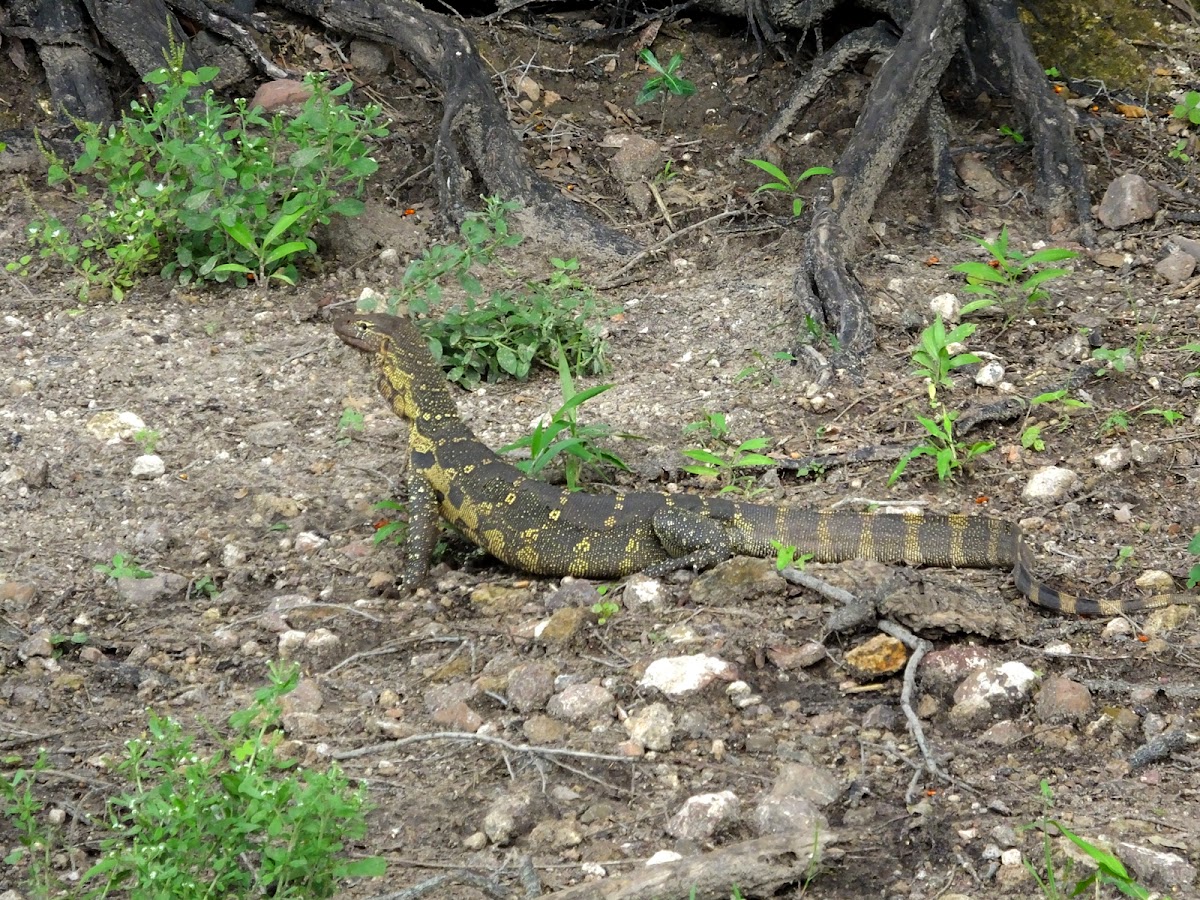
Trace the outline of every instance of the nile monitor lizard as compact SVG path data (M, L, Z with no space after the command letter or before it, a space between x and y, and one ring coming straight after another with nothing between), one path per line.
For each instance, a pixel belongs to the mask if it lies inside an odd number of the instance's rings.
M410 516L404 582L412 586L426 575L436 537L439 513L477 545L509 565L534 574L614 579L640 571L656 577L680 568L707 568L733 555L774 556L772 541L796 547L821 563L858 559L946 567L1011 568L1018 590L1036 605L1066 614L1112 615L1200 599L1190 594L1166 594L1131 600L1093 600L1075 596L1038 582L1031 572L1032 553L1016 524L994 517L911 513L902 515L764 505L691 495L640 492L599 495L569 492L528 477L482 444L460 418L444 374L412 320L405 317L342 312L334 318L335 331L346 344L373 355L379 389L396 414L410 422L408 479Z

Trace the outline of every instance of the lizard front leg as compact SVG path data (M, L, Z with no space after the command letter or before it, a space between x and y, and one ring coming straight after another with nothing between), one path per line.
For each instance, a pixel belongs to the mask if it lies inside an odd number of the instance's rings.
M673 571L688 568L698 571L709 568L733 556L732 539L726 528L717 520L693 511L666 507L655 512L652 522L655 534L669 558L646 567L644 573L651 577L660 577Z
M422 581L428 573L433 552L438 538L440 517L438 498L427 478L410 462L408 480L408 522L406 544L406 558L402 582L405 587L414 587Z

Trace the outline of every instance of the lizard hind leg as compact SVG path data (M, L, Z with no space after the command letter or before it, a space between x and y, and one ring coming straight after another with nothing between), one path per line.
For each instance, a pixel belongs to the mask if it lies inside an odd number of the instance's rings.
M733 545L731 536L721 522L694 511L667 507L655 512L652 522L655 535L669 558L647 567L644 571L649 577L660 577L673 571L688 568L698 571L709 568L733 556Z

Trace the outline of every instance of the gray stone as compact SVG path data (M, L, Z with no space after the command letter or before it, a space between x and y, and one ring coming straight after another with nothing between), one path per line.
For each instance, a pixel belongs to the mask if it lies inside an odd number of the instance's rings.
M658 143L634 134L613 134L605 137L602 146L619 147L618 151L611 161L611 168L614 175L624 183L629 184L652 176L661 168L666 157L662 148Z
M668 706L661 702L651 704L629 716L624 724L629 736L648 750L659 751L667 751L671 747L675 725L674 718Z
M976 645L960 645L941 650L931 651L922 659L918 669L922 690L932 693L937 696L947 697L970 673L981 670L993 663L993 657L986 649Z
M1191 276L1195 270L1198 260L1190 254L1178 250L1172 252L1155 264L1155 271L1169 283L1174 284L1182 282Z
M668 834L681 840L700 841L707 840L722 829L736 823L740 814L740 800L732 791L696 795L688 798L680 809L669 821L666 828Z
M1168 242L1167 246L1173 249L1181 251L1191 256L1200 263L1200 241L1183 235L1174 235Z
M570 722L581 723L600 718L610 719L614 713L615 699L608 690L598 685L587 683L566 686L563 691L551 698L547 706L547 712L554 718Z
M145 454L137 457L132 464L130 472L132 477L149 480L160 477L165 473L165 464L160 456L153 454Z
M1054 676L1046 679L1038 695L1036 707L1039 718L1045 723L1074 722L1082 722L1092 713L1093 705L1091 694L1086 686L1065 677Z
M778 798L787 797L801 797L817 807L824 807L834 802L842 793L842 787L836 775L821 766L799 763L787 763L782 766L771 789L771 795Z
M245 431L245 437L248 442L256 446L271 449L290 444L295 439L295 433L291 423L281 420L272 420L248 426Z
M148 606L165 602L174 597L182 597L188 585L188 579L174 573L163 573L147 578L121 578L115 580L115 587L119 596L131 603Z
M513 708L522 714L526 714L544 709L554 691L555 669L548 664L543 662L529 662L513 668L509 676L507 690L507 697Z
M1096 215L1105 227L1115 229L1152 218L1158 212L1158 198L1154 189L1145 178L1136 174L1127 174L1114 179L1107 188Z
M1076 489L1080 482L1079 476L1072 469L1056 466L1046 466L1034 471L1022 492L1022 497L1027 500L1050 501L1058 501L1063 499Z
M701 574L692 585L690 592L693 601L702 606L728 606L765 597L782 595L787 589L787 583L780 575L773 560L739 556L728 560Z
M23 661L32 658L51 658L55 652L52 640L52 635L49 629L41 629L19 643L17 650L18 658Z
M1197 869L1185 859L1176 853L1153 847L1142 846L1121 840L1117 845L1116 854L1138 877L1138 881L1145 881L1151 886L1168 889L1176 896L1182 896L1186 893L1182 888L1194 885L1197 875Z
M482 825L482 830L493 844L502 846L510 843L513 839L529 830L537 810L537 805L532 794L524 791L519 791L501 797L493 803L485 815Z
M351 42L350 55L350 64L358 75L368 78L384 75L390 70L393 61L391 51L378 43L361 39L357 39Z
M755 808L751 817L751 823L756 833L761 836L776 834L795 833L811 835L815 838L830 831L828 821L811 802L801 797L787 796L783 797L769 796L762 799Z

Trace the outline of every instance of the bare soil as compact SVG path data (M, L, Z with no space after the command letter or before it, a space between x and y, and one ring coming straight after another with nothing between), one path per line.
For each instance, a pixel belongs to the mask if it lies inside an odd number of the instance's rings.
M986 722L956 720L950 695L917 685L926 739L952 782L926 778L908 795L920 755L900 713L900 676L861 687L841 662L873 629L827 636L832 601L783 584L757 599L695 602L692 577L666 580L662 603L627 607L602 626L591 617L562 643L533 636L556 606L592 603L587 589L529 577L453 546L426 586L410 595L395 588L403 552L373 541L377 501L404 494L405 426L382 404L363 361L330 333L323 307L396 282L400 270L379 251L398 249L400 262L442 236L422 166L440 112L429 89L403 66L359 91L389 105L402 138L385 145L367 216L338 226L332 261L294 290L179 289L151 278L122 304L77 305L62 272L48 267L30 281L0 274L0 748L27 761L42 747L61 774L42 786L49 804L99 817L105 758L143 730L148 706L188 723L220 723L261 685L285 628L337 638L295 650L321 703L318 715L293 715L289 736L309 762L376 746L341 763L371 787L370 837L353 851L388 857L387 882L355 885L345 897L394 892L454 866L488 872L529 853L546 890L633 870L662 848L693 855L755 836L748 816L786 763L806 762L833 773L841 792L824 810L836 839L808 889L826 898L1041 897L1030 876L997 858L1014 847L1040 865L1041 835L1017 830L1044 813L1039 782L1051 785L1055 816L1130 859L1129 845L1199 861L1200 784L1191 747L1134 770L1130 753L1163 731L1196 731L1197 623L1136 620L1131 629L1044 614L1018 596L1006 572L918 572L941 597L975 597L954 628L923 633L940 651L973 649L1087 686L1092 704L1064 723L1028 700ZM774 359L806 333L788 304L798 237L783 200L750 197L760 175L740 161L792 78L780 61L752 77L752 49L738 32L668 26L654 44L660 60L680 49L699 95L668 107L661 135L658 105L632 107L643 79L627 43L563 46L502 24L479 35L535 167L650 244L669 233L658 205L639 215L611 173L604 137L633 131L663 144L676 176L656 184L676 228L739 205L759 208L749 225L715 224L680 241L603 299L624 311L608 323L612 389L586 407L586 417L640 437L613 445L635 470L620 480L643 489L714 490L679 470L681 449L700 441L682 429L712 411L726 414L734 442L765 435L773 453L787 458L917 442L927 396L908 359L934 295L963 288L951 265L983 256L970 238L1008 227L1015 247L1074 246L1071 235L1048 235L1030 205L1026 149L996 135L1004 104L960 110L954 124L959 155L975 154L1005 188L992 200L967 199L947 226L931 210L925 148L913 148L874 219L875 234L856 272L876 301L879 350L863 367L815 390L804 367ZM1038 551L1040 577L1093 597L1138 596L1133 580L1147 568L1186 578L1189 540L1200 528L1200 390L1197 357L1177 350L1200 334L1198 281L1167 283L1153 271L1172 237L1193 231L1162 216L1118 233L1099 230L1099 250L1128 254L1125 265L1105 269L1084 252L1043 308L984 318L968 346L1001 362L1011 391L1029 398L1064 381L1094 347L1131 348L1129 367L1096 375L1075 394L1085 409L1048 405L970 436L997 443L961 477L940 483L922 460L889 489L890 461L829 467L815 477L764 476L758 501L827 506L850 497L914 501L940 512L983 512L1027 523ZM574 771L482 744L388 740L467 727L520 744L533 732L575 751L631 753L622 719L663 697L638 683L652 659L701 652L727 660L761 700L740 709L721 683L667 702L676 718L672 747L617 763L575 759ZM1151 119L1125 119L1109 107L1082 112L1096 201L1111 178L1131 170L1178 191L1164 206L1194 205L1195 168L1167 158L1166 99L1153 98ZM460 396L462 415L490 447L510 442L561 402L556 376L546 372ZM783 153L788 173L836 160L869 79L851 72L824 95ZM517 711L506 696L508 673L531 660L548 665L557 686L594 682L613 694L612 706L586 721L545 720L545 710ZM663 829L689 795L734 791L744 814L709 840L679 841ZM89 431L103 413L134 413L155 433L165 475L134 477L138 443ZM16 258L40 185L5 175L0 259ZM474 838L495 802L523 794L534 799L504 847ZM1053 504L1022 499L1031 472L1050 464L1078 472L1080 488ZM167 579L145 592L94 571L121 552ZM1183 74L1198 62L1195 33L1180 31L1175 49L1149 51L1148 64ZM1175 897L1200 896L1183 867L1164 877L1142 856L1134 874ZM814 571L869 593L888 570L850 562ZM964 410L1008 395L961 376L948 398ZM37 634L87 633L87 650L37 655ZM537 277L563 249L528 243L512 264ZM811 640L826 641L827 657L805 668L771 661ZM27 97L31 80L0 57L0 94ZM1134 463L1114 473L1096 467L1098 452L1133 447ZM521 73L562 99L518 105ZM345 408L364 414L361 433L338 430ZM1023 429L1040 423L1045 449L1022 447ZM19 871L1 868L0 889L19 887ZM599 282L612 267L585 261L585 275ZM467 704L437 721L451 693ZM0 822L0 849L16 840Z

